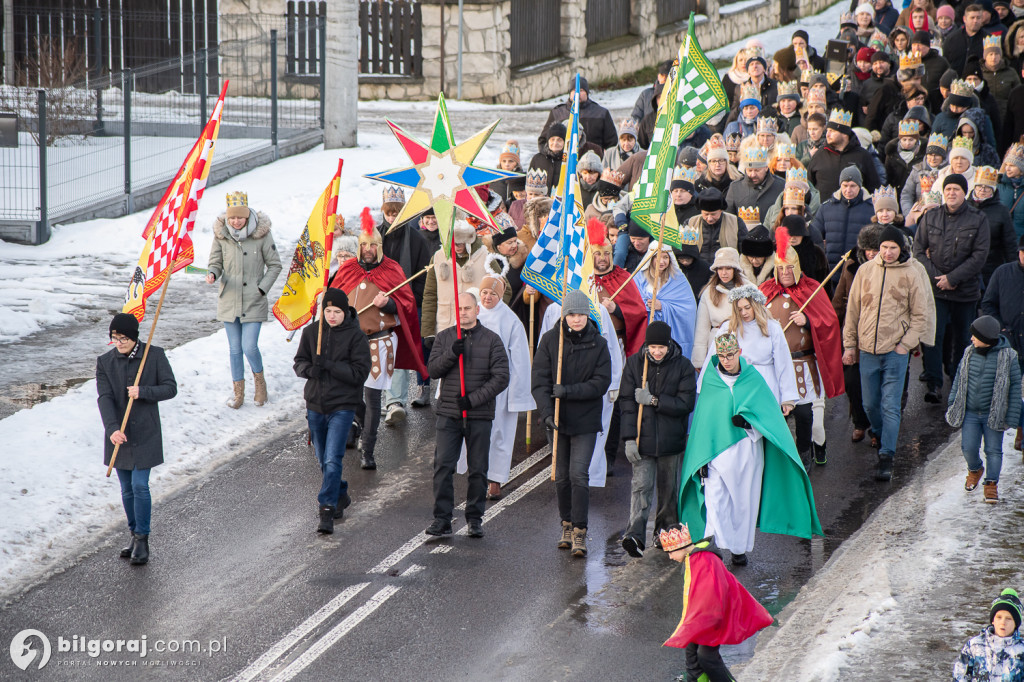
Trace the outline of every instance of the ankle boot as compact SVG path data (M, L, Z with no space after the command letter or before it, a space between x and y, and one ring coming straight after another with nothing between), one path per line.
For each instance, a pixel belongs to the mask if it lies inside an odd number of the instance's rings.
M327 505L322 505L319 510L319 524L317 530L318 533L327 534L332 534L334 529L334 521L335 507Z
M263 372L254 372L254 404L257 406L262 406L268 401L267 388Z
M244 380L233 381L233 396L226 401L226 404L233 409L239 409L244 401L244 396L245 384Z
M377 467L373 453L365 451L361 451L361 468L365 470L376 470Z
M135 537L134 533L130 533L130 537L128 545L120 550L119 556L122 558L130 558L135 545Z
M134 534L134 545L130 557L130 563L133 565L142 565L148 563L149 556L148 545L148 534L144 535Z
M572 555L575 557L585 557L587 553L586 536L587 538L587 529L575 527L572 530Z

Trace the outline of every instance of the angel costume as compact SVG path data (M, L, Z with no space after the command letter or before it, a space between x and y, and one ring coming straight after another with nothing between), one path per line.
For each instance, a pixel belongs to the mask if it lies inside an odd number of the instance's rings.
M670 254L670 273L668 281L661 284L657 293L657 299L662 308L654 312L653 320L666 322L671 327L671 337L680 347L684 356L690 358L693 350L697 309L697 304L688 281L683 274L673 253L671 245L666 244L660 249ZM658 257L652 257L634 279L646 306L649 311L654 292L646 274ZM658 249L658 242L653 240L648 250Z

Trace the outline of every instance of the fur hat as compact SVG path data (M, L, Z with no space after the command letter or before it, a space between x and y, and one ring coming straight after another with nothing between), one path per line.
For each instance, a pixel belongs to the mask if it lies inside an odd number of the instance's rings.
M721 191L714 187L706 187L697 195L696 202L696 206L698 210L712 212L726 209L727 205L725 200Z
M880 236L882 229L878 224L874 223L865 226L859 231L857 239L857 248L861 251L878 251L880 246Z
M712 271L722 267L731 267L738 271L742 269L738 251L734 248L730 247L722 247L717 250L714 261L711 266Z
M751 230L741 239L739 252L744 256L766 258L771 255L774 249L774 244L771 239L771 236L766 227L759 225Z
M562 123L554 123L547 129L546 133L548 138L557 137L564 140L566 138L567 130L566 126Z
M467 222L463 220L456 220L454 224L454 240L455 244L459 244L472 245L476 240L476 230Z

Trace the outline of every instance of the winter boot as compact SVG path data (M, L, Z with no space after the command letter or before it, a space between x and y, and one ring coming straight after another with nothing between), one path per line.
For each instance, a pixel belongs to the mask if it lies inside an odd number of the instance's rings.
M431 405L430 394L430 387L429 382L427 384L420 386L420 392L419 396L411 401L412 407L427 407Z
M823 466L827 464L826 443L818 444L812 442L812 450L814 463L819 466Z
M147 563L149 558L148 543L148 534L144 535L134 534L134 543L130 557L130 564L135 565L143 565Z
M585 557L587 553L586 539L587 533L587 528L573 528L571 532L571 543L572 555L575 557Z
M120 550L119 556L122 558L130 558L135 545L135 534L131 532L130 539L128 545Z
M572 545L573 536L571 531L573 531L571 522L565 521L561 521L561 535L556 547L560 549L569 549Z
M738 554L732 554L731 561L732 565L737 566L744 566L748 565L748 556L744 553L740 553Z
M318 533L325 534L332 534L334 529L334 521L335 507L328 505L322 505L319 509L319 524L317 530Z
M361 457L361 468L365 470L376 470L377 467L373 453L362 450L360 451Z
M970 492L976 489L982 477L984 470L984 466L975 471L968 470L964 486L965 491Z
M233 396L227 400L226 404L233 409L238 409L242 406L244 399L245 384L243 380L233 381Z
M999 499L997 489L997 482L991 481L985 481L983 485L984 502L993 504L997 503Z
M351 499L347 493L340 498L333 514L334 520L343 519L344 511L351 503Z
M263 372L254 372L254 404L259 407L264 405L268 401L267 388Z
M879 454L877 469L875 475L875 481L890 481L892 477L893 457L892 455L887 455Z

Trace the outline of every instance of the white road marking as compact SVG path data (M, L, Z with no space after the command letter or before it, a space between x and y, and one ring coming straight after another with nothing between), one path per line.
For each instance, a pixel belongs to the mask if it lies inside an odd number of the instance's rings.
M520 486L514 491L495 504L488 508L482 520L482 524L486 524L509 506L520 499L541 484L550 479L550 471L546 469L537 474L531 479ZM466 535L468 531L468 526L464 526L456 532L456 535Z
M430 554L441 554L450 552L452 549L452 545L440 545L431 550Z
M256 677L289 649L320 625L345 604L370 584L367 582L349 586L278 642L259 658L241 672L234 678L234 682L248 682Z

